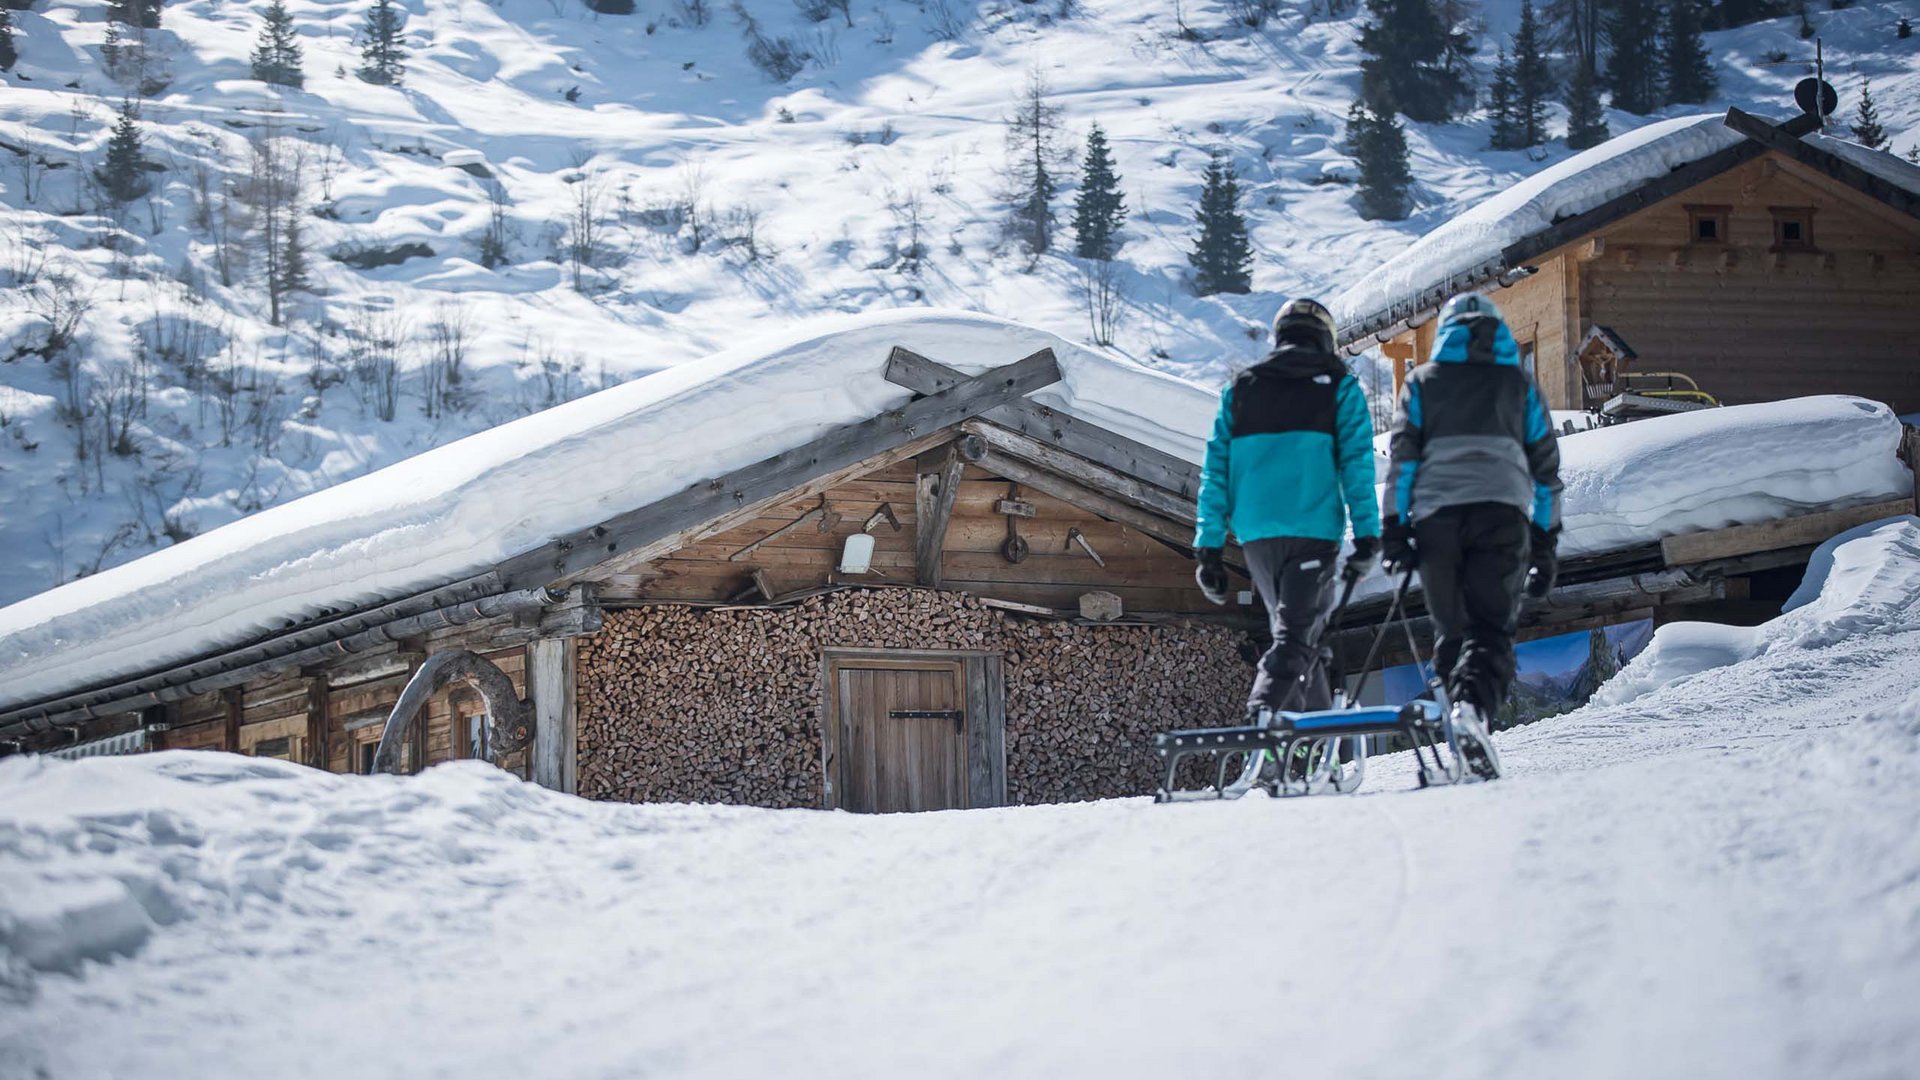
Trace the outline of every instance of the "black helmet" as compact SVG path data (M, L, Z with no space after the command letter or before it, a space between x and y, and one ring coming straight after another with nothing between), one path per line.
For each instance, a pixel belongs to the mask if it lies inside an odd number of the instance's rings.
M1274 332L1276 342L1293 341L1316 344L1327 353L1334 352L1335 324L1330 311L1318 301L1308 298L1296 298L1286 302L1275 317Z

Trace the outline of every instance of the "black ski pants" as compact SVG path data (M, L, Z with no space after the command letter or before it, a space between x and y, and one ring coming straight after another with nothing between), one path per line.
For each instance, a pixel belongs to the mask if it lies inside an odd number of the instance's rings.
M1514 638L1521 591L1528 565L1530 541L1526 516L1513 506L1497 503L1477 503L1446 507L1415 523L1414 540L1425 599L1436 629L1435 670L1453 701L1471 703L1490 719L1506 699L1515 674Z
M1282 537L1250 541L1242 545L1254 587L1268 613L1273 644L1260 659L1248 703L1249 711L1264 708L1308 711L1332 708L1322 631L1330 614L1340 545L1321 539Z

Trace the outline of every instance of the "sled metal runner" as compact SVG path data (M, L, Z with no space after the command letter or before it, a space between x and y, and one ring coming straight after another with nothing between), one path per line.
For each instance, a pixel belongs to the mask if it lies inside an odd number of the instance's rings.
M1430 678L1431 698L1416 699L1402 706L1348 707L1344 691L1336 691L1336 707L1329 710L1262 713L1265 723L1232 727L1181 730L1155 735L1152 746L1163 770L1155 796L1156 803L1238 798L1259 787L1275 797L1355 792L1365 780L1368 738L1399 734L1413 746L1421 787L1458 783L1469 773L1452 723L1443 687ZM1409 570L1401 579L1361 669L1363 673L1353 696L1359 696L1390 628L1400 621L1417 664L1420 656L1409 627L1400 618L1413 575ZM1205 759L1212 777L1202 789L1177 788L1179 769L1192 759ZM1335 608L1335 627L1352 594L1354 583L1349 582Z

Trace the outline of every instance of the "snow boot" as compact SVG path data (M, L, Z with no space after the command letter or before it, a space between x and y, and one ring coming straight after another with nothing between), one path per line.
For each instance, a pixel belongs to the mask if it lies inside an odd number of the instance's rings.
M1463 702L1452 705L1450 719L1456 747L1468 771L1483 781L1498 779L1501 775L1499 756L1482 713L1476 706Z

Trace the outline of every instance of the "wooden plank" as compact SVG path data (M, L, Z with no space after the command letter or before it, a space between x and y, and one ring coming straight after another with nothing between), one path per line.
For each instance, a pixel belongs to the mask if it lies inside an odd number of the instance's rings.
M990 471L1103 517L1184 549L1189 549L1193 538L1191 523L1172 521L1066 479L1051 471L994 451L989 451L979 463Z
M534 708L533 781L541 786L571 794L577 792L576 648L574 638L536 640L526 648L530 689L529 696Z
M1812 543L1816 544L1855 526L1884 518L1913 512L1914 502L1910 497L1871 505L1805 515L1768 522L1664 538L1661 542L1662 556L1667 566L1676 567Z
M959 490L962 472L966 464L952 442L916 458L915 515L915 555L916 579L920 584L936 589L941 587L942 555L947 529Z
M965 757L967 806L984 807L998 805L994 793L993 762L990 755L988 688L984 660L974 659L965 663L966 737Z
M1007 804L1007 776L1005 746L1005 729L1006 725L1004 660L1000 654L984 657L982 664L985 676L986 709L983 725L987 731L982 750L987 760L990 783L985 804L975 805L1002 806Z
M802 526L820 521L825 515L825 507L815 507L791 522L779 527L728 556L729 561L737 562L746 559L763 545L777 540L801 528Z
M981 438L993 450L1051 470L1077 483L1171 520L1191 524L1196 519L1197 505L1195 499L1174 493L986 421L973 420L962 423L962 429Z
M905 447L971 417L1058 381L1061 373L1050 349L861 422L841 427L808 444L692 486L675 495L613 517L600 524L530 550L501 563L498 573L511 589L549 585L665 540L678 545L720 519L780 498L807 482Z
M240 729L244 719L244 693L241 687L235 686L221 691L221 696L225 706L223 749L232 752L240 752Z
M1038 403L1017 399L981 413L984 419L1120 472L1196 500L1201 476L1198 465ZM888 360L887 379L923 394L937 393L966 379L962 373L902 348L896 348Z

